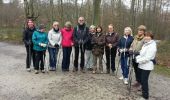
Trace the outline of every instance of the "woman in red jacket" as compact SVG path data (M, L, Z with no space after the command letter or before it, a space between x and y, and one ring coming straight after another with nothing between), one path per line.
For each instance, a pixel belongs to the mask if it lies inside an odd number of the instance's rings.
M61 30L62 38L62 45L63 53L62 68L63 73L64 72L69 71L70 60L71 50L72 52L73 40L73 30L71 22L70 23L69 21L65 23L65 27Z

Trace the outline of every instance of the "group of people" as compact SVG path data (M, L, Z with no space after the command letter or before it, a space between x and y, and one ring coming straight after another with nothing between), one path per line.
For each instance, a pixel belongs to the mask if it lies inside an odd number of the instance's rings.
M154 69L154 63L153 63L156 53L157 49L155 41L153 39L154 35L150 32L146 31L146 27L143 25L138 26L138 32L136 36L133 36L131 27L127 27L124 29L124 33L122 37L116 32L113 24L108 25L108 32L103 34L103 30L101 26L96 26L92 25L88 28L85 22L84 17L79 17L77 26L73 28L71 22L67 21L64 28L59 28L59 22L53 22L52 28L47 34L45 31L45 24L40 24L37 29L34 23L30 18L27 22L26 27L23 33L23 39L26 49L27 53L26 64L27 71L31 71L30 67L31 63L31 58L32 58L35 71L35 75L39 73L39 69L43 73L45 72L44 67L45 57L46 51L48 48L49 56L49 61L50 71L56 71L57 55L60 47L62 47L63 54L62 65L62 72L68 72L69 70L70 62L70 58L72 50L72 47L74 47L74 63L73 72L77 72L79 68L79 54L81 54L80 61L80 70L83 74L87 71L92 71L92 73L103 73L103 56L105 52L106 59L105 64L106 62L106 68L107 74L112 73L110 74L115 75L115 62L116 54L120 55L120 60L122 72L122 77L118 78L123 80L124 84L128 84L129 64L129 58L131 57L133 58L132 62L135 72L136 82L133 86L137 88L138 90L142 89L142 95L144 99L148 99L149 97L148 81L150 72ZM99 59L99 65L96 64Z

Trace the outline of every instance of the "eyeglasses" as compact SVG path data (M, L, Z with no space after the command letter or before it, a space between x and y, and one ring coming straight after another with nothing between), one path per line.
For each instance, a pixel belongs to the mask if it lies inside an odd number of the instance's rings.
M85 21L83 20L78 20L81 21Z

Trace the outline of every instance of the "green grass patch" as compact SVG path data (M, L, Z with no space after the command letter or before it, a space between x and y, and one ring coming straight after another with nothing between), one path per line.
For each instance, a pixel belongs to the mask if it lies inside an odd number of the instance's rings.
M157 65L156 64L154 71L155 73L168 77L170 77L170 68L165 67Z

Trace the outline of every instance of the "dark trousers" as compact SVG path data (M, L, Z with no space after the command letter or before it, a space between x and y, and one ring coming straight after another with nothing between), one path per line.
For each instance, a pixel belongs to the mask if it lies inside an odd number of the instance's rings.
M147 70L139 69L141 73L141 82L142 90L142 94L143 98L148 99L149 97L149 88L148 84L149 76L151 71L149 70Z
M84 45L78 45L80 46L75 46L75 53L74 66L76 69L77 71L78 67L79 53L80 51L81 53L81 60L80 65L81 69L85 68L84 67L85 60L84 62L85 58L84 56L85 50Z
M113 73L115 70L115 60L117 49L118 48L113 48L111 49L107 47L105 49L106 58L107 72L110 72L110 66ZM110 65L111 62L111 67ZM111 59L110 60L110 58L111 58Z
M53 48L49 47L48 49L49 53L49 57L50 67L52 68L56 68L57 59L57 55L59 50L59 48Z
M44 65L45 55L45 51L35 51L35 70L39 70L39 66L40 66L40 70L44 70Z
M141 71L138 67L138 63L136 63L136 62L133 58L133 62L132 60L134 69L136 81L139 83L141 83Z
M34 68L35 66L35 53L33 49L33 48L32 44L29 48L29 46L26 46L26 51L27 55L26 60L26 68L30 68L31 64L31 58L32 60Z
M63 53L62 66L62 70L65 71L69 71L70 60L71 50L72 52L72 47L63 47L62 50L63 48Z

